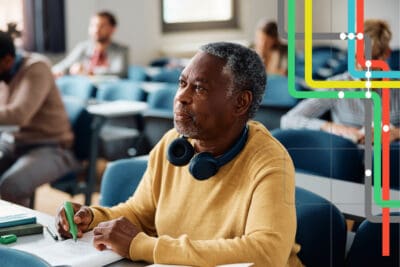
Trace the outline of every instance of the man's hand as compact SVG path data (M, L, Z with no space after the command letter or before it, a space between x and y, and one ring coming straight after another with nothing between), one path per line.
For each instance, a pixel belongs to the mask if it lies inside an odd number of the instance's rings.
M390 142L392 142L400 139L400 128L399 128L392 126L390 128ZM372 128L371 131L371 137L372 145L374 142L374 128ZM363 139L360 139L360 143L365 143L365 138L361 138Z
M125 218L121 216L120 218L105 222L100 223L97 227L94 228L94 237L93 242L95 247L99 250L103 250L107 247L111 248L115 252L126 258L129 258L129 250L130 244L133 238L140 232L138 228Z
M400 139L400 128L399 128L392 126L390 128L390 142L392 142Z
M86 74L84 66L82 63L75 63L70 67L69 72L72 75L84 75Z
M72 203L75 215L74 216L74 222L76 223L78 230L78 238L82 237L83 233L87 231L89 226L93 219L93 215L89 207L80 205L82 204ZM71 238L72 236L69 231L69 226L68 221L66 217L64 208L65 207L61 206L58 211L55 222L57 231L62 235L60 236Z
M321 130L337 135L353 140L356 143L358 143L365 138L365 133L359 129L354 127L337 124L328 122L323 125L322 124Z

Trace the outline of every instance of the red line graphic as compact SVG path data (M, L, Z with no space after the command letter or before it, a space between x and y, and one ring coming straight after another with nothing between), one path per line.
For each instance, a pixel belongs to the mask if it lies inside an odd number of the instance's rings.
M382 131L382 180L383 200L390 200L390 182L389 178L390 174L390 101L390 92L388 88L382 88L382 125L376 125L373 127L377 130L381 130L384 125L387 131ZM390 208L382 208L382 256L390 256ZM357 33L364 33L364 0L357 0L357 4L356 8L357 12ZM364 67L366 62L364 55L364 39L357 39L357 57L357 63ZM381 60L371 60L371 68L377 68L386 71L390 70L386 62ZM384 82L390 79L384 78Z

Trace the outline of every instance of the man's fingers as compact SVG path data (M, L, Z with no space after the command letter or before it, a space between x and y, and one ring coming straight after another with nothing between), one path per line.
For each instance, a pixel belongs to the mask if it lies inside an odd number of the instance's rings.
M99 245L95 245L95 248L98 250L102 251L106 249L107 247L103 244L97 244Z
M93 244L97 250L103 250L107 248L107 245L109 245L109 239L108 241L102 233L101 235L101 231L104 229L96 227L94 230L94 235L95 233L93 240Z

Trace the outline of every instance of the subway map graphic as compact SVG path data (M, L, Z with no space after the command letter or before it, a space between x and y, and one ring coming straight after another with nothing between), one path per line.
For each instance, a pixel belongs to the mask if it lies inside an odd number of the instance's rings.
M371 144L372 129L371 120L375 126L373 141L374 145L365 145L365 206L366 216L369 221L382 224L382 256L390 256L390 223L400 223L400 216L390 216L390 208L400 208L400 200L390 198L389 170L390 156L390 89L400 88L400 81L391 79L400 77L400 70L390 70L388 64L381 60L371 60L371 40L364 33L364 0L348 0L348 27L341 32L321 33L313 31L313 0L304 0L304 32L295 32L296 20L296 0L278 0L278 27L280 35L288 41L288 69L289 91L292 96L300 99L311 98L349 99L353 98L368 99L373 105L373 113L371 104L367 105L365 119L366 144ZM312 51L313 40L340 40L347 43L348 50L347 69L351 76L358 79L351 81L339 81L313 80L312 69L313 64ZM339 88L335 91L331 90L296 91L295 80L296 66L295 62L296 40L304 40L304 79L307 85L313 89L332 88ZM382 216L372 215L372 206L373 202L382 208ZM373 90L377 88L382 88L381 96ZM356 69L356 63L366 70L362 71ZM361 88L362 90L355 91L348 88ZM285 21L285 13L287 7L287 21ZM372 188L372 178L375 186ZM377 125L381 126L379 132ZM372 155L374 160L372 165Z

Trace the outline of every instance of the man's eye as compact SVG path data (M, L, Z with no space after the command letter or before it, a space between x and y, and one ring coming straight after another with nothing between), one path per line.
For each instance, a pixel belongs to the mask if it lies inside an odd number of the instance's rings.
M182 80L179 80L179 85L180 87L184 87L186 84L186 82Z

